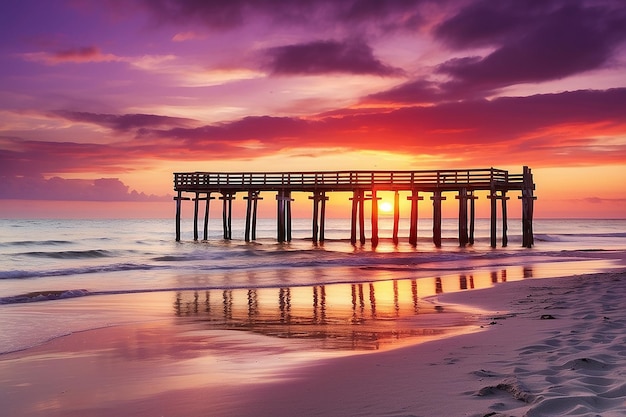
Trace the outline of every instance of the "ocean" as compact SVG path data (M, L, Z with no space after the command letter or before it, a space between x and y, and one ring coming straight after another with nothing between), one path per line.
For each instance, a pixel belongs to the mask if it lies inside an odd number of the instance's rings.
M497 249L489 246L489 220L477 219L474 245L458 247L456 219L443 219L443 247L437 248L432 244L430 219L420 219L419 240L415 248L403 237L396 246L391 239L391 218L380 219L380 243L374 249L370 243L350 245L350 220L327 219L325 243L312 244L310 219L293 220L293 241L281 244L276 241L276 220L259 219L256 242L243 241L243 220L233 220L233 241L223 241L220 221L210 220L208 241L192 241L193 224L183 221L181 242L176 242L174 219L154 220L0 220L0 353L23 350L72 333L132 323L165 320L177 324L200 323L204 331L227 336L244 333L280 343L299 343L315 349L353 351L378 349L410 343L475 325L467 315L438 304L433 296L446 292L475 290L516 280L554 277L600 271L621 267L619 260L626 248L626 220L535 220L535 247L521 248L521 221L509 218L509 245L502 248L499 228ZM400 236L408 236L407 223L401 223Z

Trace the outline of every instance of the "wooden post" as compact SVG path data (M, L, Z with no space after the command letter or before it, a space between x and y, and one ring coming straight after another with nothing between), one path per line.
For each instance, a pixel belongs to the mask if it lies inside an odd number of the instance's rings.
M234 197L228 199L228 225L228 240L232 239L232 202L234 198Z
M365 236L365 230L364 226L365 222L364 211L364 202L366 199L363 190L359 190L359 226L360 238L359 240L362 245L365 244L366 239Z
M223 236L225 240L232 240L232 202L235 198L235 193L227 192L223 192L221 197L219 199L223 201L223 208L222 212L223 224Z
M434 191L431 199L433 202L433 241L436 247L441 247L441 234L442 212L442 207L441 202L447 198L443 197L441 191Z
M224 200L222 202L222 210L223 230L223 239L228 239L228 227L227 214L228 216L227 210L228 206L227 205L227 200L223 198L220 199Z
M312 242L317 244L318 238L319 227L318 223L319 213L319 208L317 196L317 192L315 192L314 195L308 198L313 200L313 208L312 231Z
M291 200L291 191L280 190L276 196L277 204L277 237L279 242L291 241Z
M510 197L506 197L506 191L503 190L501 193L502 207L502 247L506 247L508 245L507 228L508 228L507 221L507 206L506 202L509 198Z
M371 199L372 203L371 216L371 225L372 229L371 231L372 235L371 238L372 246L377 246L379 240L378 231L378 201L381 199L375 194L377 194L376 190L371 190L371 197L367 197L367 199Z
M490 215L490 247L495 248L497 244L496 240L497 218L497 208L496 201L497 197L495 189L492 189L487 199L490 199L490 208L491 206Z
M468 197L470 200L470 213L469 236L469 244L472 245L474 244L474 240L475 220L475 200L478 198L474 195L474 191L473 190L469 193Z
M328 198L323 191L314 191L313 196L308 197L313 201L313 211L312 234L312 241L315 243L324 240L325 212L325 202Z
M497 191L493 190L491 194L487 197L491 200L491 230L490 234L491 240L491 247L495 248L497 245L496 230L497 232L497 200L502 200L502 217L503 221L502 240L502 246L506 247L508 243L507 230L507 212L506 201L510 198L506 196L506 190L501 190L498 196Z
M256 223L257 205L257 201L263 198L259 198L259 191L253 190L249 190L247 196L243 198L247 201L246 213L245 226L245 234L244 232L245 241L256 240Z
M417 244L417 239L418 217L418 201L423 199L423 197L419 196L419 191L414 189L413 188L411 196L407 197L408 200L411 200L410 228L409 235L409 243L414 246Z
M252 210L252 205L253 191L248 191L248 196L243 198L245 199L243 200L247 200L246 209L245 228L244 235L244 239L246 242L250 241L251 220Z
M294 199L291 199L291 193L289 190L286 194L286 239L289 243L292 239L292 216L291 203Z
M282 191L276 196L277 202L277 238L278 242L284 242L285 238L285 226L284 222L285 218L284 203L284 196Z
M326 201L330 199L325 194L325 192L321 192L321 201L320 220L319 225L320 229L320 233L319 238L322 243L325 239L325 221Z
M364 201L367 200L364 190L358 189L353 190L352 205L352 216L351 239L351 243L356 245L357 218L357 212L358 214L358 218L359 240L361 244L365 244L364 215Z
M359 203L359 194L358 190L354 190L352 199L351 197L352 202L351 223L351 244L354 245L356 244L357 216L358 207Z
M215 198L211 197L211 192L207 193L206 200L204 217L203 234L203 238L205 241L208 240L208 234L209 214L210 200L214 199Z
M399 191L396 190L394 194L394 214L393 233L392 240L393 238L393 243L397 245L398 243L399 221L400 216L399 207Z
M522 200L522 247L530 248L534 245L533 226L533 220L534 202L536 198L533 194L535 187L531 171L527 166L523 166L523 181L522 196L518 197Z
M181 223L181 201L186 200L190 200L190 198L186 197L182 197L182 191L178 191L177 196L173 198L176 202L176 234L175 238L177 242L180 241Z
M456 197L459 201L459 216L458 220L459 226L458 230L459 236L459 246L463 247L467 245L468 241L468 215L467 211L468 207L467 202L468 196L466 188L462 188L459 193Z
M259 197L259 193L258 191L253 201L252 223L251 226L251 239L256 241L257 219L258 200L262 200L263 199Z
M181 204L182 194L179 190L177 195L178 196L173 199L176 201L176 234L175 239L177 242L180 241L180 232L181 210Z
M195 192L195 198L193 199L194 203L194 241L198 241L198 221L199 201L199 192Z
M199 201L206 200L206 203L204 217L204 231L203 229L204 234L203 236L204 240L208 240L208 227L209 205L209 200L212 199L209 192L206 197L200 197L200 192L195 192L195 198L193 199L194 203L194 240L198 241L198 228L199 206Z

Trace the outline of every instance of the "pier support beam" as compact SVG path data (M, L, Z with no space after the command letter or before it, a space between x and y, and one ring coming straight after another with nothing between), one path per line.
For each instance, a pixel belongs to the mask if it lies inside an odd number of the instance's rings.
M193 198L194 204L194 241L198 241L198 220L199 202L200 198L199 196L200 192L196 192L195 194L195 198Z
M180 236L181 214L181 201L186 200L190 200L190 198L186 197L182 197L182 192L178 191L176 196L173 198L176 202L176 220L175 218L176 226L176 234L175 239L177 242L180 241Z
M494 249L497 245L496 237L497 217L497 210L496 191L492 189L490 195L486 198L490 199L490 208L491 206L490 215L490 246Z
M508 239L507 232L508 228L507 211L507 201L510 198L506 196L506 191L503 190L501 193L501 199L502 207L501 205L502 215L502 247L508 246Z
M256 227L257 213L258 201L263 199L259 197L260 191L250 190L245 198L244 196L244 200L247 200L246 216L245 225L245 230L244 237L246 242L256 239Z
M468 197L466 188L462 188L459 193L455 198L459 200L458 230L458 234L459 246L463 247L467 245L469 239L468 234Z
M236 198L234 192L226 192L221 194L223 196L218 198L223 201L223 236L225 240L232 240L232 201Z
M209 201L214 198L210 196L210 193L205 193L208 195L205 197L200 197L201 192L195 192L195 198L193 198L194 204L194 240L197 241L198 239L198 228L199 206L199 201L206 201L204 216L203 233L203 239L206 240L208 239L208 229L209 207Z
M506 195L506 191L502 190L499 195L498 195L496 190L492 190L490 195L487 198L491 200L491 214L490 218L491 222L490 226L490 233L491 247L494 248L497 246L497 240L496 236L497 226L497 200L502 200L502 216L503 222L502 233L503 231L502 240L502 246L506 247L508 243L507 230L507 209L506 200L510 199Z
M522 201L522 247L530 248L534 245L533 226L533 220L534 202L536 198L533 194L535 187L532 173L528 166L523 166L523 182L522 195L519 197Z
M475 206L474 201L477 197L474 196L473 191L468 191L467 188L462 188L456 197L459 201L459 216L458 220L459 224L459 246L463 247L468 244L474 244L474 226ZM468 200L470 203L469 234L468 231Z
M419 192L416 190L412 190L412 195L406 198L411 201L410 223L409 236L409 243L414 246L417 244L418 215L418 204L419 200L423 200L423 197L419 196Z
M364 218L364 202L365 198L364 194L364 190L360 189L355 189L353 192L353 197L349 200L352 200L351 232L351 242L354 246L356 244L357 222L357 212L358 214L358 227L360 234L360 243L365 244Z
M277 238L279 242L291 241L292 236L291 213L291 202L294 201L291 197L291 191L280 190L276 196L277 204Z
M436 247L441 247L441 234L442 212L442 206L441 202L447 198L443 196L441 191L434 191L431 199L433 202L433 242Z
M205 211L204 215L203 236L203 240L208 240L208 232L209 216L210 200L216 199L213 197L211 197L211 193L209 192L206 197Z
M372 200L371 215L371 234L372 232L371 238L372 246L377 246L379 241L378 230L379 232L378 221L379 221L378 216L378 202L381 198L377 197L377 193L376 190L372 190L370 196L365 197L366 200Z
M475 220L475 201L478 197L474 196L474 191L471 191L470 194L472 196L468 196L470 204L470 208L469 239L469 244L472 245L474 244L474 240Z
M315 243L324 241L325 219L325 209L326 201L329 199L326 195L324 191L314 191L313 196L310 196L309 199L313 200L313 212L312 235L312 241Z
M400 217L399 204L399 191L396 190L394 194L394 203L393 230L392 239L394 244L396 245L398 244L399 222Z

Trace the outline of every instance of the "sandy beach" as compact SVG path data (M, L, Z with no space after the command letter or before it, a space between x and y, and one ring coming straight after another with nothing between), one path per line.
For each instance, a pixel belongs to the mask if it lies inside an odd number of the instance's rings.
M432 298L432 302L445 308L460 308L477 325L472 333L379 352L309 360L301 356L297 346L288 349L278 341L270 347L262 336L217 334L214 340L188 334L182 339L171 322L160 320L75 333L34 348L0 356L1 404L6 416L155 416L530 416L562 415L619 416L626 414L626 369L622 365L626 352L626 311L622 295L626 293L626 271L548 279L530 279L497 285L489 289L446 294ZM236 365L224 365L219 375L204 375L202 363L219 362L212 349L246 350ZM254 375L254 363L277 360L287 359L283 367L276 363L274 375ZM230 383L229 374L247 371L247 383Z

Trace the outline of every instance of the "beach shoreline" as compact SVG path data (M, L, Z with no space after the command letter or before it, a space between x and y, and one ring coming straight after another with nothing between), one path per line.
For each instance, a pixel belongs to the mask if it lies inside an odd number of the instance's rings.
M620 362L626 355L626 337L621 334L626 318L620 295L626 292L626 272L622 269L598 274L545 279L530 279L501 284L488 289L442 294L430 300L438 304L463 307L483 327L482 331L379 352L308 361L300 356L301 365L278 367L275 376L251 374L248 384L228 383L228 373L247 368L253 370L255 360L270 360L286 353L279 340L269 351L265 345L259 347L257 356L242 357L238 368L221 368L222 383L207 385L201 364L208 362L219 363L219 357L206 354L206 339L186 339L185 346L169 333L173 323L163 320L94 330L73 334L35 348L0 356L5 389L0 402L5 410L27 416L120 415L213 416L342 416L349 415L372 416L597 415L622 415L626 410L626 386ZM103 372L101 363L94 363L93 351L121 348L134 347L126 368L110 367L111 372ZM255 340L249 335L230 339L213 348L237 350ZM143 384L153 387L140 395L123 396L124 383L132 390ZM186 354L196 368L179 366ZM77 365L86 369L83 374L71 375ZM84 392L99 392L98 397L86 398ZM20 376L8 382L8 374ZM159 355L151 356L150 349L159 351ZM299 355L297 347L289 355Z

